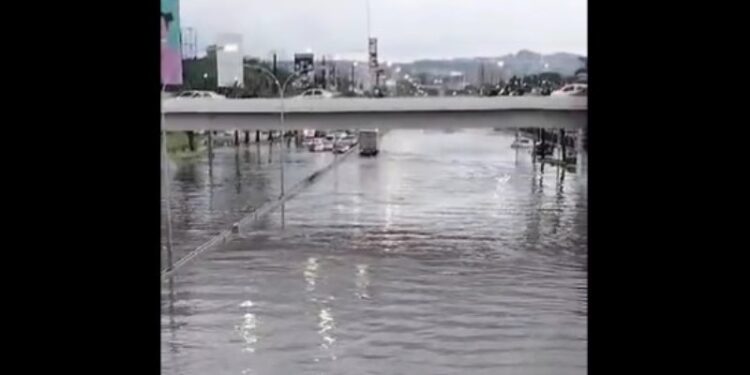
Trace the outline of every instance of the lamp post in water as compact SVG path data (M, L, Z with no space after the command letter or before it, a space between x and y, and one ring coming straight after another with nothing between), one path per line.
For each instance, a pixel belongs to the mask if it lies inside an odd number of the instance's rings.
M285 109L284 104L284 95L287 85L295 79L308 72L307 70L296 72L292 74L281 84L275 74L264 67L258 65L246 64L245 66L259 71L269 77L276 86L279 92L279 96L281 105L280 114L280 120L282 136L282 140L280 146L281 184L281 194L280 199L284 197L285 193L284 188L284 160L283 145L284 119L284 113Z

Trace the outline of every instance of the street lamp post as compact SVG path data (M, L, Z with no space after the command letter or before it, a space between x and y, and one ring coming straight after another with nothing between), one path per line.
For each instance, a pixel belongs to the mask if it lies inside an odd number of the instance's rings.
M296 72L287 77L287 78L282 85L277 77L273 73L263 66L247 64L246 67L256 69L269 77L276 86L279 91L280 102L281 106L280 113L280 122L282 134L282 140L280 144L280 163L281 167L280 169L281 177L280 181L281 191L280 199L284 197L285 193L284 188L284 163L283 142L284 120L285 120L284 113L285 109L284 104L284 96L287 85L302 74L308 71L302 71Z
M172 241L171 205L171 194L169 170L169 160L167 146L167 134L165 124L165 118L163 106L164 100L163 95L166 91L166 85L163 85L162 89L161 108L161 118L162 148L163 165L162 166L164 176L163 178L166 217L167 241L166 252L167 250L167 270L171 270L173 266Z
M351 79L350 81L351 91L354 91L355 86L356 88L355 77L355 68L358 66L358 62L356 61L355 60L351 66Z

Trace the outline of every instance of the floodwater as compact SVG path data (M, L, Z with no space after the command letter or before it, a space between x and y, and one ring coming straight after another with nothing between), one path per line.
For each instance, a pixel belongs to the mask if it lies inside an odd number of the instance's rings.
M280 191L281 168L279 164L282 146L284 151L284 172L285 190L303 180L306 176L330 164L336 158L331 152L311 153L301 146L297 147L294 143L277 144L253 143L239 147L216 148L211 159L206 153L199 158L170 160L168 172L170 177L169 183L173 240L173 257L175 261L223 230L230 228L232 224L262 205L279 197ZM166 200L162 198L162 231L163 246L167 246L166 206ZM166 252L162 252L162 270L167 264Z
M584 164L575 173L547 165L542 170L527 151L510 149L513 135L484 129L453 132L408 130L392 130L383 136L380 155L373 159L353 155L283 206L258 221L225 246L203 254L162 283L162 374L586 374L587 362L587 188ZM182 222L184 214L176 214L175 244L197 240L188 228L227 229L216 222L221 213L230 212L254 199L259 202L278 191L278 166L245 162L240 151L241 194L232 183L233 157L213 160L224 169L224 187L207 198L205 177L178 180L184 190L183 205L173 208L179 212L195 211L189 224ZM332 155L292 151L298 161L293 179L301 180L307 172L332 160ZM189 170L205 171L204 160Z

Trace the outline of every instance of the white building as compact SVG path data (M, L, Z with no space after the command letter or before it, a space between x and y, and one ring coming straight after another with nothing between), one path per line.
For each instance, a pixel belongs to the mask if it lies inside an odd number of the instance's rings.
M228 87L243 86L244 79L243 72L242 36L239 34L226 33L218 35L216 48L217 68L217 81L219 87Z

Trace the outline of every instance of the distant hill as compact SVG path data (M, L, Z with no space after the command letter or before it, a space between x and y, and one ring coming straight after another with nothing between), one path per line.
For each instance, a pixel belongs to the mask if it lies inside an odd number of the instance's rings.
M527 50L522 50L517 53L494 57L465 58L444 60L418 60L408 64L400 64L406 69L414 73L448 74L452 71L458 71L464 73L469 81L477 81L483 71L486 82L495 81L499 78L506 80L514 75L519 76L541 73L545 71L556 72L564 76L573 76L577 70L586 67L581 55L563 52L545 55ZM498 66L498 60L503 62L502 68Z

